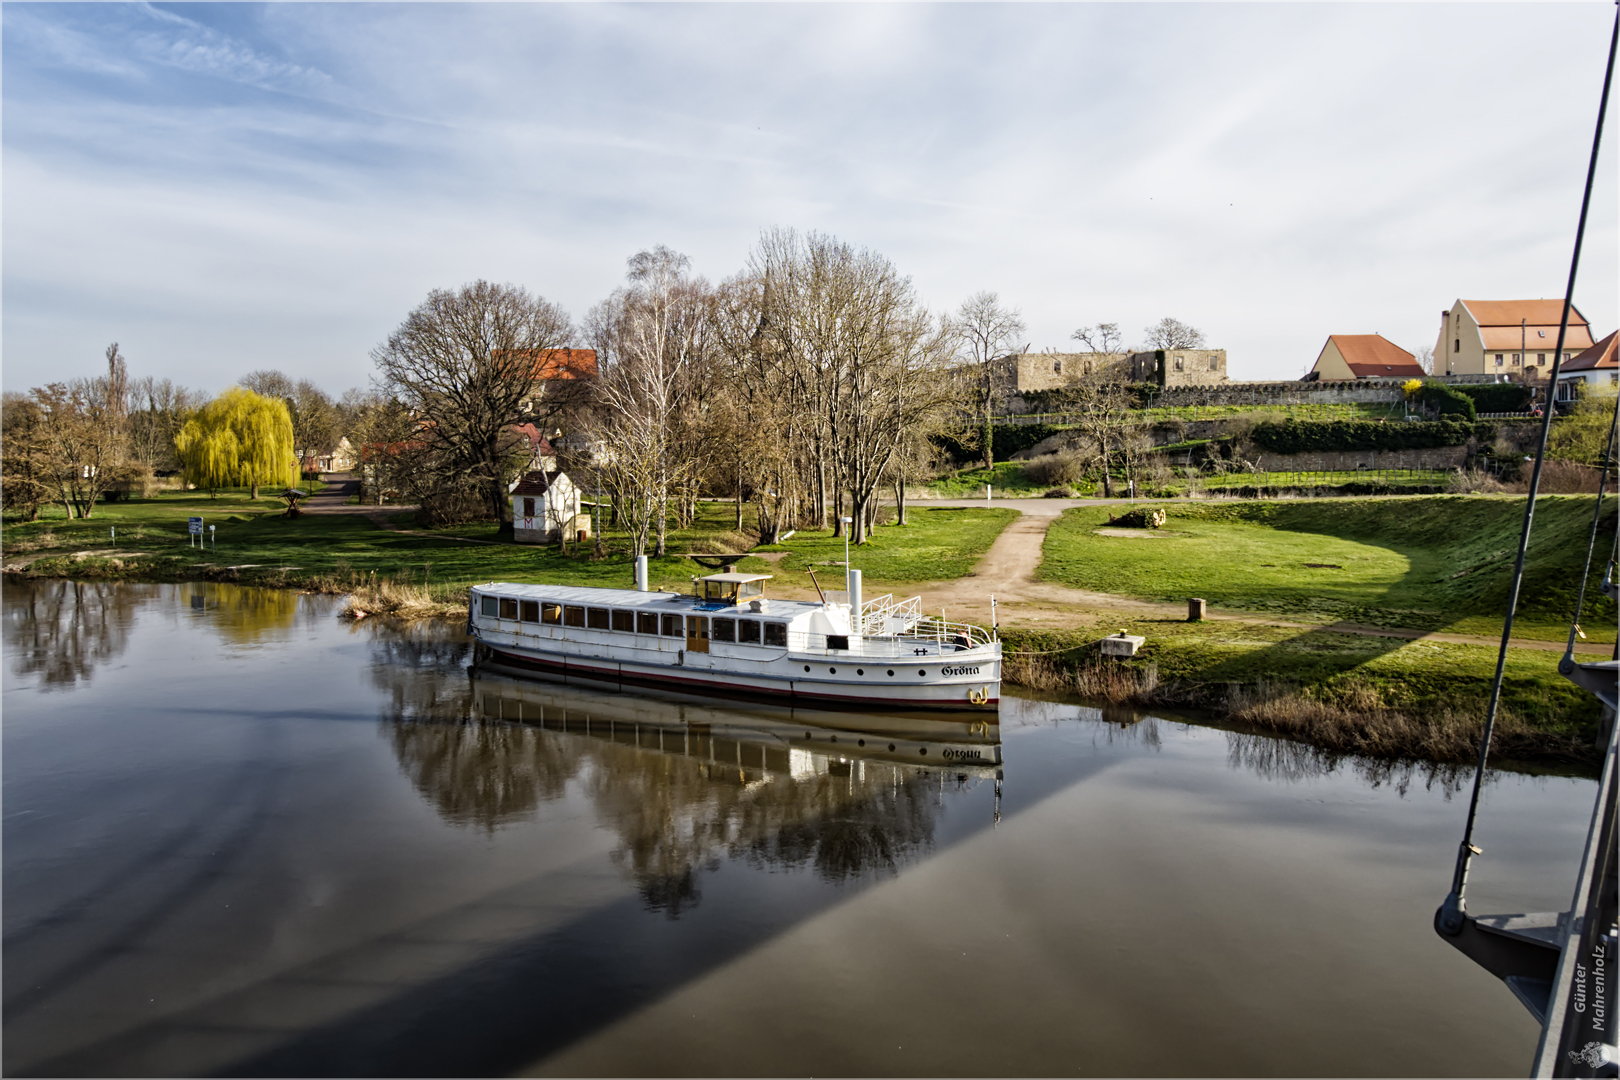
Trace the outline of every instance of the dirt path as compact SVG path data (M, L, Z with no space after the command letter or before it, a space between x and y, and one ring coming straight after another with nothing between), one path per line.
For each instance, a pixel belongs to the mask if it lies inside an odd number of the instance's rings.
M989 622L991 595L995 597L1002 624L1030 628L1055 628L1073 626L1076 616L1131 615L1141 618L1181 621L1187 617L1187 604L1150 601L1066 587L1036 579L1046 532L1063 510L1073 506L1118 505L1126 500L1008 500L988 505L985 501L952 500L925 504L947 506L997 506L1017 508L1022 515L1008 525L970 574L958 580L927 583L918 589L927 612L944 611L951 620ZM1210 611L1207 620L1419 641L1498 646L1500 638L1370 626L1348 622L1319 623ZM1563 642L1513 639L1512 647L1562 653ZM1609 655L1613 646L1595 643L1577 643L1576 652Z

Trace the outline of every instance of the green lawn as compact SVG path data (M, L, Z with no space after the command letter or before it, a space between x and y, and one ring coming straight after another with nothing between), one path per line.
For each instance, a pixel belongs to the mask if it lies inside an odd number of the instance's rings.
M588 552L563 554L555 548L513 543L464 543L464 539L495 539L494 527L488 523L418 531L408 510L389 515L390 523L411 533L387 529L359 515L307 515L293 520L279 515L280 503L232 492L213 499L188 492L100 505L90 520L67 521L58 509L34 523L6 522L0 540L7 564L35 560L32 571L77 576L172 580L214 575L232 566L235 581L281 585L339 583L371 576L452 589L492 579L628 587L633 579L628 543L621 534L607 534L608 556L597 561ZM906 527L882 526L852 560L873 585L955 577L967 572L1017 512L1005 509L915 509ZM811 584L802 567L843 561L843 541L827 532L802 532L771 550L787 552L779 562L752 557L740 560L741 569L776 574L779 580L804 589ZM744 539L733 534L734 510L729 503L702 502L692 529L670 531L670 552L739 550ZM654 587L684 588L705 569L681 555L650 559L649 576ZM194 514L217 526L216 543L201 551L189 546L185 523Z
M996 463L991 469L978 468L965 470L930 482L921 487L940 498L959 499L984 498L986 484L992 485L994 497L1039 496L1055 485L1036 483L1024 473L1024 462L1010 460ZM1095 485L1088 481L1068 487L1077 492L1090 490Z
M1346 620L1370 624L1477 634L1499 634L1524 500L1509 496L1437 496L1395 499L1331 499L1164 505L1169 517L1164 530L1132 530L1129 535L1098 535L1108 516L1104 508L1068 510L1047 534L1041 577L1072 586L1164 601L1202 596L1215 608ZM1550 495L1540 500L1515 635L1557 640L1566 634L1592 510L1591 497ZM1614 641L1613 605L1596 593L1595 582L1590 589L1584 628L1590 641ZM1606 553L1612 543L1615 517L1610 511L1599 549Z

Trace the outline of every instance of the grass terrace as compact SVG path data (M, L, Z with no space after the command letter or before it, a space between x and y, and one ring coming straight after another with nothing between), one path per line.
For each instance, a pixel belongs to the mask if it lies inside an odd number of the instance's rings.
M1070 586L1148 599L1177 601L1203 596L1216 609L1340 620L1369 625L1487 635L1499 634L1523 513L1522 496L1432 496L1426 497L1162 504L1169 517L1163 530L1106 530L1106 508L1070 509L1047 532L1041 577ZM1581 571L1593 502L1588 496L1544 496L1539 503L1515 635L1559 641L1565 636ZM1593 584L1583 621L1588 640L1614 642L1615 626ZM1613 542L1615 514L1608 511L1598 549L1606 553Z

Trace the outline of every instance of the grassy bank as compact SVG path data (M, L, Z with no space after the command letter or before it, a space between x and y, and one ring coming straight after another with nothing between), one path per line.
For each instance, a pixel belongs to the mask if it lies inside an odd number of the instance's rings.
M1003 631L1006 680L1039 689L1064 689L1105 701L1142 706L1195 707L1259 730L1303 741L1330 751L1462 763L1474 760L1496 657L1495 649L1482 646L1402 641L1317 630L1302 632L1273 627L1124 619L1118 625L1078 631ZM1494 753L1522 762L1595 763L1599 712L1596 701L1556 674L1557 653L1510 650ZM1139 656L1127 661L1101 659L1095 639L1121 627L1148 638Z
M611 532L604 538L607 554L598 559L591 544L575 552L499 540L490 523L439 530L417 530L408 511L382 515L382 523L362 515L307 515L293 520L279 515L279 504L233 492L214 499L179 493L102 505L90 521L48 517L37 523L7 523L0 538L6 566L45 576L153 581L210 580L335 592L374 591L372 611L459 608L471 583L497 580L627 588L633 579L628 538ZM911 511L907 526L879 526L868 544L854 549L851 560L873 587L955 577L967 573L1017 512L1005 509L917 509ZM751 544L750 536L736 533L734 511L728 504L702 503L692 528L671 530L668 549L682 554L648 560L652 587L686 590L693 575L707 573L686 552L736 552ZM810 589L807 565L841 578L844 542L827 531L805 531L780 544L738 561L741 569L772 574L789 589ZM188 545L187 519L195 514L216 527L215 542L200 550Z
M1170 602L1198 595L1218 609L1336 619L1372 625L1498 635L1522 519L1523 499L1511 496L1436 496L1419 498L1164 504L1168 519L1165 529L1117 535L1097 532L1107 521L1106 509L1079 508L1066 512L1047 534L1041 577L1075 587ZM1585 554L1593 501L1586 496L1545 496L1539 502L1515 635L1556 641L1565 635ZM1590 641L1614 642L1613 605L1590 589L1583 627ZM1612 543L1615 517L1609 510L1598 549L1606 553Z

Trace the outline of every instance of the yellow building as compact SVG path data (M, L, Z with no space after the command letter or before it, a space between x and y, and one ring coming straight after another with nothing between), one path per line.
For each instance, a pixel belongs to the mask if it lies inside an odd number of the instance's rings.
M1521 375L1530 379L1544 378L1553 361L1563 306L1560 300L1470 301L1458 299L1450 309L1442 312L1442 324L1435 348L1435 374ZM1594 344L1588 322L1572 304L1563 358L1567 360Z

